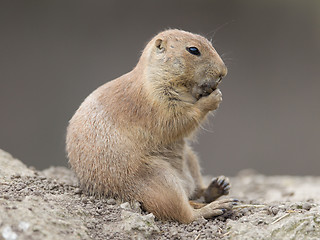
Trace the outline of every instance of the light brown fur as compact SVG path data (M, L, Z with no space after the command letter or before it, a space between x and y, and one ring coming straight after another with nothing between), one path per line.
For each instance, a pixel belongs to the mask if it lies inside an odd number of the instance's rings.
M199 209L194 209L187 200L200 197L203 193L205 188L202 181L198 159L189 146L187 141L205 118L209 112L217 108L222 99L220 90L216 89L209 96L199 97L202 85L215 82L220 78L226 75L227 70L221 59L208 40L201 36L178 30L168 30L158 34L147 44L137 65L132 71L98 88L86 98L70 121L67 132L67 151L70 165L77 175L82 186L91 193L113 197L126 201L138 200L145 209L155 214L158 218L166 220L175 220L186 223L190 222L201 216L210 217L222 214L224 210L232 208L232 200L228 199L213 202ZM192 55L185 48L196 46L201 51L201 56Z

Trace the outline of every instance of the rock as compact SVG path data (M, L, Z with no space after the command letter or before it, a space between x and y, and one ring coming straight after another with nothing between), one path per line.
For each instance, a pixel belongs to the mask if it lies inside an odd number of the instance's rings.
M201 218L189 224L180 224L176 222L163 222L156 220L153 214L142 211L139 202L117 204L116 199L106 199L88 195L79 188L77 179L69 169L62 167L52 167L42 171L32 170L6 152L0 150L0 240L29 240L78 239L82 240L93 239L97 240L112 239L285 239L319 239L320 233L320 177L302 177L280 176L268 177L253 171L242 171L240 175L231 179L232 187L230 195L239 199L240 203L233 211L214 219L207 219Z
M107 200L107 204L111 205L115 205L116 204L116 200L112 198Z
M156 226L155 222L155 218L153 214L151 213L147 215L141 215L141 214L123 210L121 213L121 219L123 219L123 223L122 228L124 231L129 232L131 236L134 235L138 238L142 239L150 237L153 233L157 233L161 230Z
M78 182L73 172L69 171L71 170L64 167L54 167L52 166L47 169L45 169L39 173L41 176L42 177L50 178L58 180L63 183L71 185L77 185L78 183Z
M130 203L129 202L125 202L121 204L120 203L120 207L123 209L127 209L128 210L132 209Z
M7 225L3 227L1 233L2 233L2 237L6 240L16 240L18 236L11 228L11 227Z
M312 208L312 204L308 203L310 202L306 202L302 204L302 208L308 211Z
M244 235L248 239L295 239L319 239L320 233L320 222L316 219L320 219L320 208L317 209L313 209L309 212L289 211L281 214L281 216L274 217L266 215L262 213L257 212L250 215L246 217L246 221L235 221L229 220L227 224L228 234L224 239L244 239ZM258 221L265 223L265 224L260 225Z
M136 212L141 212L141 206L139 202L135 201L134 201L130 203L128 202L127 202L120 204L120 206L122 209L129 210L134 210Z
M12 177L17 178L15 177L28 176L33 176L34 172L26 167L22 162L14 158L8 153L0 149L0 180L7 180Z

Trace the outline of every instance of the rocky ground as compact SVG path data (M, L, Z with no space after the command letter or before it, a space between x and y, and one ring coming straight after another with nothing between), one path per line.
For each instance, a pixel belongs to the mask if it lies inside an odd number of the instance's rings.
M78 187L76 179L70 170L63 167L55 167L40 171L26 167L23 163L0 149L0 240L9 240L90 239L196 239L320 239L320 177L306 177L278 176L268 177L249 170L242 171L235 177L231 179L232 189L230 195L239 199L240 203L233 211L217 218L208 220L200 219L188 225L171 222L163 222L156 220L152 214L141 211L139 204L119 203L112 199L99 199L85 194Z

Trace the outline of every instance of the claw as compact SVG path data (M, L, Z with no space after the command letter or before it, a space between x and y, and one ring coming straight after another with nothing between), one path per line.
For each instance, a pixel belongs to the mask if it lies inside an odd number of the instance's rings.
M230 190L230 186L228 186L224 187L225 192L226 191L229 191Z
M229 182L225 182L222 186L222 187L226 188L230 186Z
M212 178L211 183L212 184L216 182L217 182L217 178Z

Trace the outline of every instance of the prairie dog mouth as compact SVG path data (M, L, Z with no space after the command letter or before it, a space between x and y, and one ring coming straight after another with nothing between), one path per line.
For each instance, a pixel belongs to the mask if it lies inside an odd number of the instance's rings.
M222 79L222 77L219 77L219 78L212 81L203 81L203 82L199 84L194 86L192 90L192 95L198 100L203 97L210 95L213 91L217 89Z

